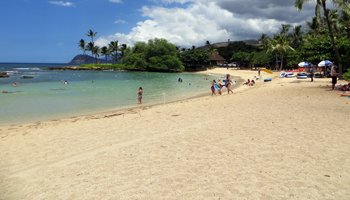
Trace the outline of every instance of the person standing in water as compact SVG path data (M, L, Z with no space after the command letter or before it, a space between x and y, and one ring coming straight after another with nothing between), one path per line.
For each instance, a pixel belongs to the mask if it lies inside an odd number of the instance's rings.
M227 74L226 77L226 82L225 80L227 90L228 92L229 95L231 91L232 94L233 93L232 88L232 84L233 84L230 74Z
M213 84L217 84L216 83L214 79L211 83L211 86L212 96L216 95L215 89L215 85Z
M139 87L137 94L138 100L138 104L142 104L142 100L143 88L141 87Z

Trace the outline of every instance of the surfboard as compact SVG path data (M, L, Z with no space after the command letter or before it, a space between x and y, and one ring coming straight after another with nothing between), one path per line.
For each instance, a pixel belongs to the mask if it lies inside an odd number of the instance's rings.
M274 73L272 71L265 68L262 68L261 70L267 73L272 74Z

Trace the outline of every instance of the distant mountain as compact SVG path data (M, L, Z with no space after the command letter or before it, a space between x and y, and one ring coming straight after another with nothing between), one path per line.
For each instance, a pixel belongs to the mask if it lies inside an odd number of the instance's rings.
M73 65L90 64L95 63L95 58L91 56L87 55L86 55L81 54L76 56L67 64ZM107 60L107 61L104 59L98 59L98 63L110 63L110 59Z
M242 42L246 44L247 45L249 45L257 47L261 45L258 40L255 40L251 39L253 40L249 40L235 41L231 41L229 40L225 42L220 42L211 44L212 47L217 48L226 47L230 44L236 43L238 42ZM203 46L197 48L209 48L209 45L205 45Z

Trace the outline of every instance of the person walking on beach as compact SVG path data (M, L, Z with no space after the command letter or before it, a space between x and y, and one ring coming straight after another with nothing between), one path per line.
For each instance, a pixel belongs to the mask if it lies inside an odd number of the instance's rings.
M142 104L142 100L143 88L141 87L139 87L137 94L138 100L138 104Z
M227 74L226 77L226 82L225 80L227 90L228 92L229 95L231 91L232 94L233 93L232 88L232 80L230 74Z
M314 74L314 68L311 64L310 69L310 74L311 82L313 82Z
M336 66L334 64L331 66L331 70L330 74L332 79L332 90L336 89L335 88L335 86L337 82L337 75Z

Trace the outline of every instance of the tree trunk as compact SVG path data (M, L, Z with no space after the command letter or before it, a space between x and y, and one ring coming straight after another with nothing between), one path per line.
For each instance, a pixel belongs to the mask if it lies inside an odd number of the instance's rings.
M279 69L278 68L278 56L276 52L275 57L276 61L275 66L275 70Z
M322 5L327 24L329 32L329 36L331 40L332 46L335 53L336 61L338 65L339 69L339 74L341 78L342 75L342 66L340 60L340 55L335 41L333 32L330 20L329 19L329 15L328 11L326 7L326 0L322 0Z
M281 54L281 60L280 71L282 71L283 65L283 54Z

